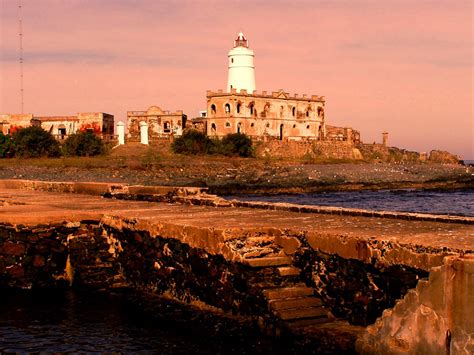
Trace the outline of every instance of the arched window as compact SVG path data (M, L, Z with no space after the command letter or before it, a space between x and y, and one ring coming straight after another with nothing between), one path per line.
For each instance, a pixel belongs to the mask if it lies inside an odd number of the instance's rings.
M309 110L307 110L306 113L306 117L309 117Z
M251 123L251 127L254 127L254 123Z
M230 113L230 104L226 103L225 106L225 112L226 114Z
M216 125L217 124L213 123L211 125L211 134L214 135L216 134Z
M324 118L324 109L320 106L318 106L317 111L317 113L319 117Z
M166 121L165 123L164 121L164 132L166 133L170 133L171 129L170 130L171 126L170 128L170 122Z
M242 126L240 122L237 124L237 133L239 133L240 135L242 128Z
M238 103L236 109L238 114L239 112L240 114L241 107L241 103Z
M215 115L216 113L216 107L213 103L211 106L211 113Z
M292 116L294 117L296 113L296 107L293 107L292 110Z
M225 126L226 128L230 128L231 127L231 123L230 122L226 122Z
M293 128L296 128L296 124L295 125L294 123Z
M250 114L251 115L255 114L254 113L254 104L253 102L249 104Z

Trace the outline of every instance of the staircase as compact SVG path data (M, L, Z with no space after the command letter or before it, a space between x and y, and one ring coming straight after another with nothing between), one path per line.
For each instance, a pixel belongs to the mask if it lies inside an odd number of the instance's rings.
M300 270L292 266L292 261L274 241L274 237L268 236L248 237L243 244L237 246L239 253L244 257L244 261L253 271L249 281L252 287L259 288L267 301L269 310L284 326L293 330L331 322L335 319L324 306L321 300L314 294L314 290L303 283L300 274Z

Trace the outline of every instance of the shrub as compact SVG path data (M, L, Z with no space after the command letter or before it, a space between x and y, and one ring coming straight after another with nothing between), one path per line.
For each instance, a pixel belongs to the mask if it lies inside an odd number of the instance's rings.
M72 135L67 138L62 146L63 154L67 156L92 156L99 155L104 153L104 144L101 138L90 132L81 132Z
M250 157L254 156L254 150L252 146L252 141L247 135L239 133L229 134L224 137L221 142L221 148L220 146L221 153L227 156L231 156Z
M58 142L54 138L49 132L47 132L40 127L32 126L31 127L23 128L14 133L11 138L14 148L16 156L24 158L41 157L57 157L61 154Z
M14 156L15 154L13 144L10 135L5 135L2 133L0 133L0 158L10 158Z
M184 132L182 136L175 139L172 144L172 149L174 153L185 154L210 154L214 153L215 147L215 143L208 137L203 133L196 130L189 130Z

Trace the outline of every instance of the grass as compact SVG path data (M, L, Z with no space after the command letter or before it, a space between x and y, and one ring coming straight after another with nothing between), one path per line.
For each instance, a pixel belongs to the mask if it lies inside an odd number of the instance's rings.
M186 155L176 154L171 151L169 144L162 144L147 146L131 143L124 146L118 147L107 154L93 157L72 157L19 159L21 158L0 159L0 168L16 167L21 166L49 168L105 169L120 169L127 168L131 170L152 170L172 168L200 167L207 166L211 172L213 166L226 166L233 168L244 166L255 167L262 167L281 166L297 164L329 164L352 163L361 163L360 161L306 156L293 158L285 158L266 155L262 157L252 158L228 157L216 155Z

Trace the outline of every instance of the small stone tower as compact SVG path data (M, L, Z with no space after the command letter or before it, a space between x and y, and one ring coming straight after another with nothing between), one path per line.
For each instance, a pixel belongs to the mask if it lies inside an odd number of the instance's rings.
M387 147L388 145L388 132L383 132L382 135L382 142L383 146Z
M246 89L248 93L252 93L256 88L255 82L254 51L248 48L248 40L244 37L243 33L239 33L238 37L234 42L234 48L228 52L228 56L229 60L227 92L231 92L231 89L237 89L238 93L242 89Z

